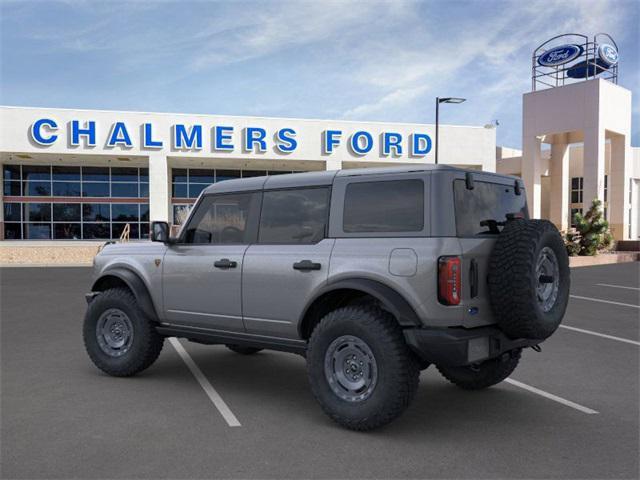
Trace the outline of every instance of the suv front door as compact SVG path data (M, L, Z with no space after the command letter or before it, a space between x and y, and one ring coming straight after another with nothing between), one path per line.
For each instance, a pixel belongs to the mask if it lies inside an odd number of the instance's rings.
M258 243L250 246L245 255L243 275L243 316L247 332L258 335L294 339L298 338L297 323L311 293L327 281L330 256L335 240L326 238L327 229L330 191L329 187L306 187L266 191L263 194Z
M244 332L242 317L241 281L244 255L250 243L255 240L260 199L260 193L230 193L204 196L198 203L177 243L170 245L164 258L163 283L164 313L167 323L234 332Z

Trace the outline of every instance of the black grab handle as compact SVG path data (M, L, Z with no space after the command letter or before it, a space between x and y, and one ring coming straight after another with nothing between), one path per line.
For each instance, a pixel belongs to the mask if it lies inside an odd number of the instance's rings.
M308 271L309 270L319 270L321 269L321 265L320 263L316 263L309 260L304 260L300 261L293 264L293 268L296 270Z
M237 262L233 261L229 261L231 260L225 258L225 259L218 260L214 262L214 267L223 269L236 268L237 266Z

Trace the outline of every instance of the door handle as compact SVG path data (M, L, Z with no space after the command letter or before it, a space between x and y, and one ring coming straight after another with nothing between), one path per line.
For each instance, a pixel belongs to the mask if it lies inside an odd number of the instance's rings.
M237 262L233 261L229 261L231 260L225 258L225 259L218 260L214 262L214 267L222 269L236 268L237 266Z
M316 263L309 260L302 260L302 261L294 263L293 265L293 269L297 270L306 271L315 270L319 270L321 269L321 265L320 263Z

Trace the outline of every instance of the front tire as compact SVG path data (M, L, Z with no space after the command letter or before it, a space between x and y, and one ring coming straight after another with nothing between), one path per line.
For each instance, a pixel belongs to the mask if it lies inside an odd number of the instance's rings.
M339 424L349 429L363 431L374 429L390 422L399 416L409 405L417 390L419 379L419 368L414 356L405 343L402 332L392 315L376 307L360 305L341 308L331 312L322 319L311 335L307 352L308 374L313 394L327 415Z
M518 364L521 356L521 349L510 351L497 358L488 360L477 365L454 367L437 366L438 371L448 380L459 387L466 390L478 390L487 388L503 381L514 371Z
M89 305L85 316L83 328L83 337L86 350L93 363L101 370L112 376L123 377L130 376L140 372L149 367L158 357L163 346L164 338L157 333L153 324L141 311L137 305L135 297L128 289L120 288L112 288L101 293L93 299Z

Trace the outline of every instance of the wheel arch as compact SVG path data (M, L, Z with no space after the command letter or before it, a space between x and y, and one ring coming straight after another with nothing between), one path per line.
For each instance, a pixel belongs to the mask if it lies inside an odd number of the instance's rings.
M135 272L129 269L122 267L116 267L104 271L98 279L93 283L91 292L101 292L110 288L125 287L129 289L135 297L137 303L145 315L149 318L155 320L159 318L148 289L141 277Z
M301 339L308 339L315 326L326 312L339 307L363 297L369 297L379 302L382 307L393 315L400 326L405 327L412 327L421 325L421 321L413 308L405 298L394 289L378 281L364 278L354 278L341 280L327 285L317 293L307 305L299 319L298 326L298 332Z

